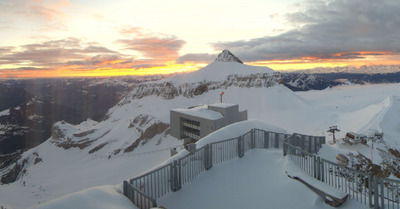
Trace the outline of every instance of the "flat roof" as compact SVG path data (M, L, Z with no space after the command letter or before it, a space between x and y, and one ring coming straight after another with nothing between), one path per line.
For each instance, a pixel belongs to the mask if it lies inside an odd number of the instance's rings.
M196 117L203 118L211 120L215 120L223 118L223 116L221 113L211 110L209 110L207 105L204 105L200 106L194 107L190 109L179 108L173 109L171 110L173 111Z
M216 103L214 104L210 104L209 106L222 108L226 108L234 106L238 106L238 104L223 103Z

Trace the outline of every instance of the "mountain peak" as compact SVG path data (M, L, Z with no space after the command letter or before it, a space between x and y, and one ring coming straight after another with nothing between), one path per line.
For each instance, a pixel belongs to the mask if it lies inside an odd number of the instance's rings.
M230 51L226 49L222 51L218 56L215 61L218 62L237 62L243 64L243 62L230 52Z

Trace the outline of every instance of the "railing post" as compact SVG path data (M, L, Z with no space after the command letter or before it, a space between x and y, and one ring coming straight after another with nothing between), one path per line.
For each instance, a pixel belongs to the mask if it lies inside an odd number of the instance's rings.
M123 195L129 199L133 204L134 202L134 198L133 200L134 195L130 193L132 193L131 185L129 185L128 181L123 181Z
M128 182L127 181L123 181L123 195L127 197L129 196L127 196L128 190Z
M255 149L255 129L251 129L251 149Z
M371 185L373 182L371 179L371 178L372 177L370 173L368 176L368 191L369 203L369 207L371 208L373 207L372 200L372 190L373 186Z
M324 164L323 160L320 160L320 164L321 172L320 171L321 179L319 179L323 182L325 182L325 178L324 180L325 176L324 178L325 174L324 168Z
M269 148L269 132L268 131L264 131L264 148Z
M316 169L317 173L316 174L316 178L319 180L321 180L321 163L319 155L316 159Z
M283 156L286 156L287 154L288 145L287 145L285 141L283 144Z
M314 154L312 159L313 161L313 177L316 178L317 178L317 160L315 159L317 159L315 155Z
M379 193L378 180L377 176L374 176L373 179L374 195L374 209L379 209Z
M176 171L175 164L176 161L175 160L172 164L171 162L170 169L170 183L171 191L174 192L176 191L175 186L175 175Z
M181 171L180 164L176 159L171 166L171 190L174 192L178 191L181 187Z
M275 148L279 148L279 133L275 133L275 142L274 146Z
M380 209L384 209L385 208L384 201L384 197L385 199L384 194L384 185L382 180L380 179L379 178L377 182L380 184L381 189L380 187L381 193L381 205Z
M238 141L238 157L241 158L244 156L244 145L242 136L239 136Z
M206 144L208 145L205 145L204 152L204 161L205 169L208 170L212 167L212 161L211 148L210 144Z

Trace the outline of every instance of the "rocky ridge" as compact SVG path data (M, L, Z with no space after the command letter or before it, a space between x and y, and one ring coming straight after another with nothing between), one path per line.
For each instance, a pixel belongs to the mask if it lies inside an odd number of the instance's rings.
M217 62L235 62L243 64L243 62L229 51L229 50L226 49L222 51L215 60Z

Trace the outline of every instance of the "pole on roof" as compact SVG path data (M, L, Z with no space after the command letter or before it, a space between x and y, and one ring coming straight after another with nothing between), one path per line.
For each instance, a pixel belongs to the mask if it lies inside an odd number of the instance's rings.
M220 95L220 102L221 104L223 100L222 99L222 95L223 97L224 93L223 91Z
M338 127L336 126L331 126L327 132L329 132L333 134L333 142L335 145L336 141L335 136L335 132L340 132L340 130L336 128Z

